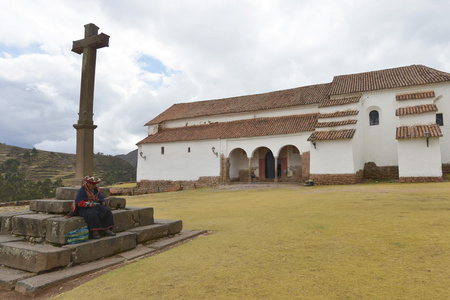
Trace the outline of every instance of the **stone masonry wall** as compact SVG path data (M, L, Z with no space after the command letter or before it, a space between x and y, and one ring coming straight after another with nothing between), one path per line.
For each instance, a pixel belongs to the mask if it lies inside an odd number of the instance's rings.
M442 167L442 171L445 175L446 174L450 173L450 164L443 164Z
M441 182L443 181L443 177L400 177L399 180L400 183L417 183L434 182Z
M220 176L211 176L209 177L201 177L196 181L180 181L158 180L151 181L149 180L143 180L138 182L134 191L135 195L162 192L175 191L189 189L193 189L197 188L206 187L218 186L220 183Z
M314 180L314 184L325 185L336 185L355 184L360 182L363 180L363 176L364 172L361 170L354 174L310 174L310 179Z
M399 179L399 171L398 166L387 166L379 167L373 162L369 162L365 164L364 169L364 178L367 179L381 180L382 179Z

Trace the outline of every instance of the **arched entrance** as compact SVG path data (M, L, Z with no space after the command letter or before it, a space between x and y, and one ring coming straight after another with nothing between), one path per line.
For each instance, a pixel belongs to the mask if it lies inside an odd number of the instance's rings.
M241 148L237 148L232 150L229 156L230 167L229 171L229 175L230 181L248 181L248 160L246 152Z
M270 179L274 179L275 177L275 159L273 155L272 151L269 150L266 155L265 158L265 178ZM277 163L278 164L277 171L277 177L280 178L281 178L281 162L279 159Z

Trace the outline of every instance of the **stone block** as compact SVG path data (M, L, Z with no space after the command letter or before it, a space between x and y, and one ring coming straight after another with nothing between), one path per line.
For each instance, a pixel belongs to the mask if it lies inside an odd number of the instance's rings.
M55 217L54 215L40 214L30 214L26 215L13 216L12 220L12 234L28 236L37 237L45 237L46 233L47 224L47 220Z
M62 245L67 244L66 234L71 231L81 227L87 226L87 225L83 217L76 216L70 218L58 217L52 218L47 220L45 240L50 243Z
M135 227L135 224L133 220L132 212L128 210L113 210L112 213L113 213L114 221L114 229L112 229L116 232L119 232L127 230Z
M183 226L182 224L182 220L172 220L156 219L155 222L155 224L164 224L168 226L168 233L169 235L178 233L182 230Z
M30 272L39 273L59 267L67 266L70 262L71 254L69 249L60 248L49 245L39 244L34 244L23 242L12 242L8 243L0 244L0 264L5 266Z
M144 226L131 229L128 231L136 234L136 239L137 243L143 243L152 240L164 237L168 235L168 231L169 227L168 224L151 224L153 225Z
M104 237L100 239L96 240L89 240L88 242L77 244L72 244L63 246L62 248L71 250L72 255L72 262L75 264L79 264L92 261L95 261L102 258L114 255L118 253L132 249L136 248L136 234L129 232L122 232L113 237Z
M13 242L18 241L22 241L23 239L22 237L18 237L9 235L0 235L0 244L3 243Z
M133 218L137 226L145 226L150 225L154 223L154 212L153 208L149 207L127 207L126 209L131 211L133 215Z
M138 258L156 251L156 249L150 248L143 246L141 247L137 247L134 249L118 254L118 256L122 257L128 260L130 260Z
M126 200L125 198L111 197L109 198L105 198L107 205L110 209L125 209L126 205Z
M0 213L0 234L10 234L12 229L12 219L14 216L30 214L34 214L34 212L30 211L19 211L15 212L12 212Z
M159 240L146 246L150 248L157 250L161 249L181 243L189 239L192 239L198 236L207 232L208 231L202 230L183 230L178 234L168 238Z
M58 187L56 190L56 199L61 200L75 200L77 193L78 193L79 187Z
M105 187L100 187L100 191L103 197L105 198L109 198L110 196L110 189Z
M34 200L30 202L30 209L31 211L40 212L50 213L61 214L67 214L70 210L72 204L74 200L62 200L48 199L45 199L41 200Z
M17 281L25 279L36 275L33 273L31 273L20 270L13 269L2 267L0 267L0 289L9 291L14 289L15 286Z
M15 287L15 291L28 296L33 297L47 289L58 284L65 282L78 277L104 269L121 263L125 260L122 258L113 257L87 264L75 266L73 267L39 275L18 281Z
M77 194L80 187L58 187L56 190L56 199L61 200L75 200ZM104 198L108 198L110 196L110 192L109 188L104 187L100 187L100 191L102 195Z

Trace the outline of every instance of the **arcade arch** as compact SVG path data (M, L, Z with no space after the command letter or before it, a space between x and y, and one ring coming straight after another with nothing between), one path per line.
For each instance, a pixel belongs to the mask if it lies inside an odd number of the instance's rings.
M247 152L241 148L236 148L231 151L228 158L229 176L230 181L250 182L255 181L282 182L300 182L302 179L302 156L298 148L293 145L284 145L275 153L267 147L263 146L258 147L252 151L249 159Z

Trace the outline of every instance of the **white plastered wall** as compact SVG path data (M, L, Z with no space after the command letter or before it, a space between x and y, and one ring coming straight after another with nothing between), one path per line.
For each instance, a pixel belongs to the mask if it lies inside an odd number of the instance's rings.
M353 161L352 140L348 139L343 140L321 141L316 141L316 149L311 146L310 159L310 174L354 174L355 172Z
M205 140L203 141L173 142L169 143L152 143L139 145L138 151L142 153L145 158L138 156L137 177L137 181L144 180L198 180L199 177L206 176L219 176L220 170L220 153L216 156L212 151L212 147L215 147L217 153L220 148L220 144L219 140ZM161 147L164 147L164 154L161 154ZM187 151L190 147L190 152Z
M427 147L425 138L421 139L407 139L398 141L399 171L399 177L438 177L442 176L441 157L440 153L439 140L438 138L430 138L429 143L429 147Z

